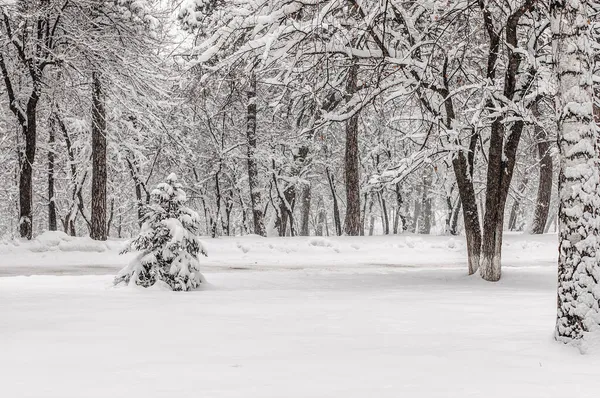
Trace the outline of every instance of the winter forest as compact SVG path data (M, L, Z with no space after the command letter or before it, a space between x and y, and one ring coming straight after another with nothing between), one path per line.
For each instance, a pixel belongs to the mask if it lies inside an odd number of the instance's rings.
M0 382L0 395L10 397L194 396L198 392L210 397L449 397L456 396L591 397L600 394L600 71L600 2L585 0L0 0L0 369L9 383ZM433 374L441 385L430 385Z

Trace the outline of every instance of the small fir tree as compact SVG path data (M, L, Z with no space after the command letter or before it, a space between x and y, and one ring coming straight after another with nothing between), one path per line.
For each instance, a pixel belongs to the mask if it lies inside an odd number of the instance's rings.
M123 283L128 284L133 283L145 287L149 287L160 281L167 284L174 291L185 291L197 288L205 280L199 270L199 254L208 255L197 235L199 228L199 217L198 213L184 206L186 195L175 174L170 174L165 182L158 185L151 193L153 203L145 208L144 221L138 236L129 243L122 253L134 251L140 251L139 255L115 277L115 285Z

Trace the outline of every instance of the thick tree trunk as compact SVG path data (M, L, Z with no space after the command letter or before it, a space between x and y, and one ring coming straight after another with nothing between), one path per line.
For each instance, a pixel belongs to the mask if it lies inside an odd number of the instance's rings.
M552 192L553 166L553 162L550 152L551 144L548 140L548 136L544 129L536 125L535 128L535 134L537 141L537 147L540 164L539 173L539 181L535 208L531 231L534 234L543 234L548 217ZM535 116L540 115L536 104L533 110Z
M20 230L20 236L24 238L31 239L33 235L33 213L32 215L33 199L32 187L33 179L33 165L35 160L35 156L37 143L37 117L36 113L37 103L37 97L32 96L28 102L26 113L27 122L22 128L25 138L25 148L19 181L19 190L20 218L19 222Z
M359 236L361 224L360 209L360 189L359 166L358 129L359 114L355 114L347 120L345 128L346 132L345 153L345 165L346 201L346 213L344 225L344 234L351 236ZM346 88L349 95L357 91L358 67L354 62L348 73Z
M458 151L452 163L459 190L459 194L463 212L463 219L467 244L468 262L468 271L469 275L475 274L479 266L481 251L481 229L479 219L479 215L474 187L472 181L472 166L470 171L464 151Z
M516 153L523 128L524 122L520 120L509 123L505 120L512 114L507 110L505 115L495 117L491 125L487 175L485 210L481 257L480 272L483 279L490 281L498 281L501 277L501 252L505 205L516 161ZM508 18L504 30L507 47L508 59L504 81L503 95L509 101L514 100L517 92L517 99L525 88L517 90L517 84L520 76L519 69L523 55L521 51L517 51L518 47L517 29L520 18L536 3L532 1L517 9ZM488 59L488 76L495 73L489 66L494 65L497 55L499 37L497 32L492 32L494 28L492 22L486 22L490 39L490 54L494 59ZM522 75L526 76L532 81L535 71ZM486 104L486 108L495 108L490 99ZM522 81L523 87L527 87L529 83ZM507 126L511 127L505 138ZM490 13L489 9L484 8L484 13Z
M48 161L48 227L50 231L57 231L57 215L55 197L55 147L55 122L52 118L50 122L47 159Z
M558 82L557 98L558 144L560 157L559 186L559 246L556 339L566 342L581 339L585 333L600 328L600 280L600 267L597 258L600 249L598 223L600 218L599 175L599 148L597 127L594 122L593 109L592 69L594 64L592 45L589 30L589 14L593 9L587 0L578 2L551 0L551 12L554 56Z
M107 177L106 154L107 149L106 126L105 97L100 75L97 71L92 74L92 182L91 230L90 237L95 240L107 240Z
M255 74L251 71L247 92L247 124L246 128L247 138L247 154L248 178L253 218L254 232L256 235L266 236L266 230L264 222L264 215L261 207L262 203L256 151L257 149L257 138L256 131L257 115L256 92L257 83Z

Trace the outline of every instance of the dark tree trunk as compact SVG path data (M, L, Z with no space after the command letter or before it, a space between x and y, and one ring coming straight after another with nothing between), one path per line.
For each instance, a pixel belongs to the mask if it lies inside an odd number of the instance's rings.
M369 236L373 236L374 232L375 218L373 212L373 207L374 203L373 199L373 195L371 193L371 197L369 201L369 207L368 211L369 215L369 230L368 234Z
M550 153L551 143L548 139L548 136L544 129L536 125L535 128L535 134L537 141L537 147L540 164L538 189L534 214L531 231L534 234L540 234L544 233L545 227L548 217L552 190L553 168L552 158ZM535 104L533 110L534 115L539 116L538 106Z
M346 204L346 213L344 225L344 234L351 236L359 236L361 227L360 206L360 189L359 166L358 135L358 114L354 114L346 123L345 162ZM346 88L349 95L352 95L357 89L357 81L358 67L354 62L348 73Z
M395 187L396 199L396 212L394 221L393 232L395 235L399 232L403 232L406 228L406 219L402 213L403 199L401 190L400 183L397 183ZM401 222L401 226L399 225Z
M280 236L287 236L288 224L289 222L289 236L296 236L295 222L293 214L294 208L295 207L296 191L295 187L292 185L288 185L285 189L283 193L283 198L280 197L280 207L281 221Z
M419 234L430 234L431 230L432 210L432 199L430 193L431 186L432 182L431 170L428 168L424 173L423 182L423 186L421 202L421 215L419 225Z
M55 197L55 147L55 120L51 118L50 123L48 145L48 152L47 156L48 160L48 227L50 231L57 231L57 215Z
M459 199L454 208L452 214L450 226L449 231L450 234L455 236L458 235L458 222L459 214L461 210L462 207Z
M33 216L32 212L33 202L32 186L33 174L33 165L35 160L35 156L37 143L37 120L36 109L38 100L36 96L32 96L28 101L26 113L27 121L22 128L25 138L25 152L22 158L21 171L19 181L19 190L20 218L19 222L20 228L20 236L31 240L33 233Z
M489 281L498 281L501 277L501 253L505 206L516 161L516 154L524 124L522 120L516 121L509 124L503 119L510 115L496 116L491 125L490 142L488 161L486 195L480 271L482 278ZM522 55L518 50L517 28L520 17L527 11L526 6L518 9L508 18L505 29L506 42L508 47L508 61L504 81L504 97L509 101L514 99L517 88L518 73ZM491 34L490 55L497 47L497 34ZM494 108L491 99L485 107ZM510 125L509 134L505 137L507 125ZM534 73L529 72L529 79L533 79ZM531 2L527 7L532 7L535 2Z
M107 145L106 130L105 95L102 87L101 76L97 71L92 74L92 180L92 195L91 218L91 226L90 237L95 240L107 240L107 219L106 215L107 211L107 174L106 157Z
M419 231L417 230L421 215L423 201L422 200L421 194L423 187L418 186L416 192L414 203L414 209L411 227L410 228L412 233L416 233Z
M309 236L310 207L311 203L311 188L310 184L302 184L301 201L301 214L300 236Z
M247 91L247 126L246 130L248 143L247 150L248 160L247 158L248 174L248 178L253 219L254 233L262 236L266 236L266 230L264 222L264 215L261 206L262 199L261 196L257 161L256 157L257 143L256 127L257 119L256 89L257 85L255 73L252 71L249 79L249 83Z
M326 168L326 172L331 192L332 193L333 211L334 222L337 236L341 236L342 232L338 201L335 187L334 176L330 172L328 168Z
M387 212L387 207L385 199L382 192L379 192L378 195L381 208L382 216L382 222L383 232L385 235L389 235L389 218Z
M452 162L455 175L459 191L460 200L463 212L463 219L467 244L468 262L468 272L470 276L478 270L481 252L481 243L482 239L476 195L472 181L472 167L469 167L464 151L460 150L456 155Z

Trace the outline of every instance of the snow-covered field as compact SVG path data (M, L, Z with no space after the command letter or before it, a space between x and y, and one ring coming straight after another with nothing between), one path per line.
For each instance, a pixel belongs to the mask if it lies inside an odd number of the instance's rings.
M112 276L129 258L117 254L123 242L96 243L82 238L72 239L56 234L47 234L31 243L0 242L0 397L239 397L243 398L372 397L598 397L600 393L600 356L595 349L588 356L552 341L556 302L556 236L506 235L503 280L494 285L466 275L464 242L461 238L408 236L346 238L266 238L252 237L206 240L210 257L204 260L203 269L210 284L202 290L188 293L111 287Z

